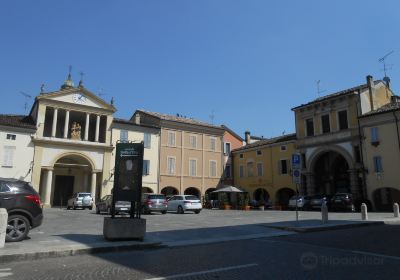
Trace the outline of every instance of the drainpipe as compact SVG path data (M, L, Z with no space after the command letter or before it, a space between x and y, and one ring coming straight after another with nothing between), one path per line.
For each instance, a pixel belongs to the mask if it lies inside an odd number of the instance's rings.
M399 121L396 115L396 111L393 111L393 115L395 120L396 126L397 136L399 151L400 154L400 139L399 126L398 121Z
M359 147L361 166L362 170L362 174L363 180L362 179L363 197L364 199L368 199L367 189L366 184L366 178L364 161L363 150L363 136L360 124L360 121L359 116L360 118L359 105L361 108L361 96L360 98L361 92L362 91L358 90L358 97L357 112L358 134L359 132Z

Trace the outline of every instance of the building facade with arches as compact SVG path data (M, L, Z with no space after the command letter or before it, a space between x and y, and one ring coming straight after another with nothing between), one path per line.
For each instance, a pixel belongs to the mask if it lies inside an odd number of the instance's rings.
M290 197L294 195L296 190L296 186L293 182L291 167L291 157L295 150L296 137L295 133L268 139L267 138L251 143L249 140L247 145L232 151L234 171L234 185L243 188L249 193L250 199L259 202L264 201L274 206L280 207L284 209L287 207Z
M358 200L367 199L367 187L362 156L363 139L360 133L359 117L389 103L393 94L387 84L383 81L374 81L371 76L367 76L367 83L359 86L348 89L322 97L292 109L295 113L297 141L296 148L302 155L302 187L301 192L308 195L321 194L334 194L340 192L352 193L354 199Z

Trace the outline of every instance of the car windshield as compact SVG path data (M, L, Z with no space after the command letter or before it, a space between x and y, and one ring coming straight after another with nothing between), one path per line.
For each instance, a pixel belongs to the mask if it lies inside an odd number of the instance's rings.
M79 192L78 197L84 197L91 196L91 194L89 193L80 193Z
M150 195L149 194L148 199L165 199L165 196L163 195Z
M186 198L184 199L189 200L199 200L198 197L191 195L189 195L184 197Z

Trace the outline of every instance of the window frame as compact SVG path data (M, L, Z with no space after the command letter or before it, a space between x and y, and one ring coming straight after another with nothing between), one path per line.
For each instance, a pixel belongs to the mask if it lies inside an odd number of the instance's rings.
M212 136L210 138L210 150L212 151L216 151L217 138ZM214 142L214 146L213 144Z
M279 162L279 174L282 175L288 175L290 173L289 170L289 160L287 159L280 159ZM286 171L284 174L283 170L283 167L282 163L285 162Z
M6 136L6 140L8 140L15 141L16 139L16 134L7 133Z
M151 133L144 133L143 139L144 147L144 148L151 149Z
M174 156L167 156L167 174L170 175L175 175L176 173L176 157ZM173 167L173 169L170 173L171 168L170 163L170 159L172 159L174 164Z
M373 158L374 172L378 174L383 173L383 170L382 157L378 155L379 156L374 156Z
M189 158L189 176L196 177L197 175L197 162L198 162L197 158ZM194 166L194 174L192 174L192 168L191 164L193 161L195 165Z
M193 134L190 134L189 136L189 140L190 148L197 149L197 135Z
M2 163L1 167L13 168L14 166L14 161L16 149L16 146L12 146L7 145L3 146ZM7 160L6 158L7 155ZM10 155L11 153L11 157Z
M176 147L176 132L174 131L168 131L167 135L168 135L167 143L169 147ZM174 141L169 141L172 139ZM171 136L173 137L170 137Z
M241 178L245 177L244 176L245 171L244 173L244 167L245 166L241 165L239 167L239 177Z
M338 110L337 113L337 121L338 131L340 131L344 130L349 129L348 111L347 109L346 109L342 110ZM344 128L341 127L341 119L340 117L342 112L345 112L346 120L346 127Z
M121 143L125 143L129 142L129 134L128 130L124 129L121 129L120 131L119 140ZM125 135L126 133L126 139L127 140L123 139L123 135Z
M143 160L143 175L145 176L150 175L150 160ZM145 166L147 167L147 173L145 173ZM147 161L147 165L145 165L145 161L146 163Z
M328 113L329 114L325 114L321 115L321 133L324 134L330 133L332 131L331 126L330 114ZM326 116L327 118L327 122L328 128L327 126L328 130L326 131L325 132L324 122L324 118L326 122Z
M224 142L224 155L230 155L231 153L231 142ZM227 149L228 151L227 146L229 146L229 154L227 151Z
M256 166L257 172L257 177L261 177L264 176L264 166L263 162L257 162ZM260 174L259 170L260 172L259 166L261 166L261 174Z
M208 176L214 178L217 177L217 161L215 160L209 160L209 173L210 171L209 175L211 176ZM212 168L213 164L215 164L215 175L213 175Z
M311 137L315 136L315 122L313 117L309 118L307 118L303 121L305 121L305 133L306 137ZM313 131L312 135L309 134L308 123L309 119L310 120L312 121L312 133Z

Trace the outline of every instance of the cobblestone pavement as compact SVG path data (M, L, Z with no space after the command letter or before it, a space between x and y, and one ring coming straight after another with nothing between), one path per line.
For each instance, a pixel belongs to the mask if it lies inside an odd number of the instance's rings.
M366 252L362 244L372 244L377 234L381 234L386 241L388 246L396 247L398 252L400 247L397 241L398 228L391 233L390 226L372 226L365 228L351 229L326 232L298 234L286 237L257 238L249 240L233 241L211 244L119 253L115 253L47 259L25 262L8 263L0 266L0 279L38 279L42 280L53 279L172 279L328 279L397 279L400 271L400 256L396 255L388 255L382 254L381 245L375 247L371 245ZM360 240L358 246L350 247L356 237ZM336 243L331 240L342 240Z

